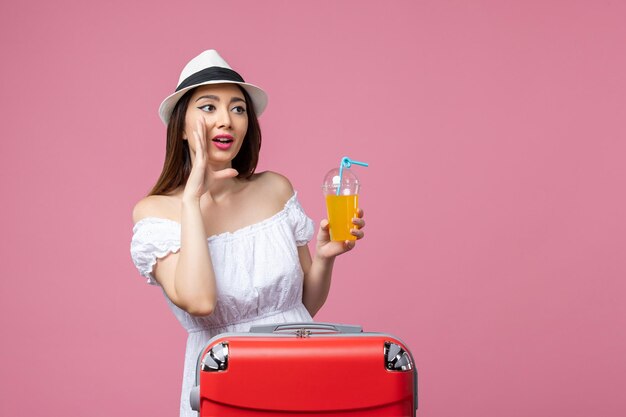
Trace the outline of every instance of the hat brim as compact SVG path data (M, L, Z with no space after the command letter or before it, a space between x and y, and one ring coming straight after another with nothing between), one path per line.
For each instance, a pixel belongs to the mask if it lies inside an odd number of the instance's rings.
M159 108L159 115L164 124L167 126L174 108L176 104L185 93L190 90L204 85L219 84L235 84L239 85L246 90L252 101L252 104L257 117L261 115L267 106L268 100L267 94L260 88L252 84L234 81L220 80L214 80L201 83L184 88L168 96L161 104Z

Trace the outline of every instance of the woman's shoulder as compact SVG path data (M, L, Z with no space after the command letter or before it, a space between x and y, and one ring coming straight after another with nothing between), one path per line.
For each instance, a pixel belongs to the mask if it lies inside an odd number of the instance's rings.
M163 218L173 220L175 221L175 208L179 206L175 202L176 197L169 195L150 195L137 202L133 209L132 216L134 224L145 218L152 217Z
M282 200L286 201L292 197L294 193L294 189L288 178L279 173L271 171L265 171L253 175L252 181L256 182L260 190L268 195L273 195Z

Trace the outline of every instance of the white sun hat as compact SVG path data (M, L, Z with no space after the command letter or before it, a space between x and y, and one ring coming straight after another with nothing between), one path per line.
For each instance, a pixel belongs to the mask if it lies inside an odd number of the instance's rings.
M267 94L260 88L256 86L245 82L243 78L229 66L227 62L219 55L217 51L211 49L203 52L191 60L183 69L180 75L177 87L174 93L168 96L161 104L159 108L159 114L162 121L168 126L170 117L176 104L183 95L189 90L202 85L227 83L238 84L247 92L251 99L254 110L259 117L267 105L268 99Z

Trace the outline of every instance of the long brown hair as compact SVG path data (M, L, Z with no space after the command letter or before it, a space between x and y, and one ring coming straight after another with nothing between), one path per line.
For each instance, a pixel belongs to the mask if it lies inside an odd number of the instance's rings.
M187 108L195 88L186 92L177 103L174 108L167 127L166 153L162 171L156 183L148 195L166 195L180 186L185 184L191 171L192 164L188 140L183 140L183 133L185 126L185 120ZM232 167L238 171L238 178L249 179L254 173L257 165L262 140L260 126L250 97L244 89L238 86L243 93L246 103L246 111L248 115L248 127L241 148L232 162Z

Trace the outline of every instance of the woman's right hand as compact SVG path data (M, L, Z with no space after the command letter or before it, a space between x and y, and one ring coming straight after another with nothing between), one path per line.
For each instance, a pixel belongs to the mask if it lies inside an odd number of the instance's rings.
M183 200L188 201L199 202L201 198L208 198L212 203L213 199L210 193L210 185L215 181L223 179L236 177L238 173L234 168L228 168L216 171L212 170L208 162L208 145L206 141L206 131L211 129L214 126L209 126L208 130L203 118L201 118L197 121L196 128L192 133L195 146L195 155L192 155L193 161L191 171L183 192Z

